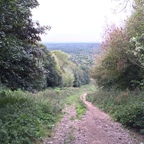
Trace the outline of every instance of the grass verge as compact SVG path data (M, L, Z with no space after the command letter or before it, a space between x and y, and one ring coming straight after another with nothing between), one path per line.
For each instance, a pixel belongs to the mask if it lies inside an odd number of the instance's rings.
M51 130L55 123L57 122L61 115L65 104L72 104L73 102L77 103L76 106L77 114L79 118L86 110L83 103L79 100L79 96L85 92L88 91L93 91L94 87L93 84L89 84L91 85L87 85L80 87L82 88L62 88L48 89L35 94L30 93L21 91L21 90L14 91L6 90L1 90L0 93L0 143L3 144L29 144L34 143L39 144L43 142L42 139L46 136L50 135Z
M144 134L144 91L132 91L134 92L126 91L113 91L115 90L108 91L100 90L95 93L87 95L87 100L98 106L100 108L111 115L115 120L120 122L124 125L128 127L133 128L140 131L140 132Z
M75 106L77 114L76 117L79 119L84 115L87 109L86 106L82 101L83 100L79 100L78 103L77 102Z
M90 93L94 92L96 89L95 85L94 84L92 80L91 83L88 85L81 86L80 88L73 88L73 89L75 92L75 94L69 96L66 101L66 104L70 105L74 103L75 104L75 108L77 113L76 117L79 119L85 114L87 108L86 107L82 100L80 100L80 96L85 93L85 92Z
M54 89L48 89L37 94L35 94L19 91L1 90L0 93L0 143L5 144L11 143L12 144L23 144L38 143L42 143L42 139L45 135L49 135L49 133L51 129L55 123L59 118L67 97L73 93L74 92L70 89L60 89L58 88Z

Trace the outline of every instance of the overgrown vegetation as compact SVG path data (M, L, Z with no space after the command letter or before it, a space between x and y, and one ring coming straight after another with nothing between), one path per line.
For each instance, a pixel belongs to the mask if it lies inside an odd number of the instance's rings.
M75 94L71 95L67 98L66 104L71 105L71 104L75 104L75 108L77 113L76 117L79 119L85 114L87 108L86 107L82 100L80 100L80 96L83 94L85 93L83 92L93 93L96 89L94 84L92 80L89 85L85 85L80 88L74 88L77 92Z
M50 50L57 55L60 56L61 53L61 56L63 63L61 62L63 65L63 72L62 70L64 77L65 77L73 79L73 86L75 87L79 87L86 84L89 84L90 80L90 70L92 66L94 63L95 53L100 53L99 45L101 45L98 43L45 43L46 47L47 45L48 50ZM64 65L64 64L66 61L66 59L68 63L69 61L69 65L67 62L67 69ZM67 54L65 53L69 54L67 56L65 55L64 57L64 53ZM67 74L65 72L66 70ZM62 56L63 53L63 58ZM73 77L74 75L74 79Z
M76 104L75 106L77 115L77 118L80 119L85 113L87 109L86 106L82 101L82 100L79 99L79 100Z
M134 7L132 15L127 19L125 25L124 23L123 27L118 27L114 25L107 27L107 28L104 34L104 38L103 42L101 46L103 51L102 50L102 54L97 57L96 65L94 67L91 74L94 79L97 79L97 82L100 87L107 88L111 88L122 89L124 90L128 88L129 90L133 90L137 88L141 88L143 85L143 74L144 70L143 63L143 56L144 50L143 52L144 45L143 41L144 19L142 18L144 14L144 10L143 1L139 0L135 0L134 3L133 7Z
M56 121L60 113L63 106L63 102L57 103L61 100L60 99L55 92L47 90L48 91L41 92L41 94L35 95L34 95L30 93L25 93L19 90L13 92L9 90L4 90L0 92L0 125L1 129L0 130L0 143L6 144L7 143L16 144L25 143L35 143L36 141L40 141L42 140L42 136L44 136L47 134L48 130L50 130Z
M88 99L94 103L107 112L109 112L114 118L116 120L120 122L126 126L137 129L144 133L144 92L143 88L144 84L144 36L144 18L143 20L144 14L144 1L140 0L133 0L133 10L131 15L125 22L122 27L118 27L114 25L108 26L104 34L103 41L101 46L102 50L101 54L97 56L95 66L92 68L91 75L95 80L98 85L100 90L88 97Z
M115 120L120 122L124 125L131 128L134 128L144 134L144 96L144 92L138 91L130 92L132 91L122 91L108 90L110 91L104 90L97 90L97 92L92 94L90 94L87 96L87 100L92 102L92 103L96 105L103 110L111 115Z
M5 90L1 90L0 93L0 128L1 126L0 133L0 143L6 144L8 143L15 144L26 143L24 144L33 143L42 143L44 137L50 135L51 130L55 123L56 122L58 121L62 114L62 109L64 108L65 104L70 104L75 103L76 105L77 114L77 118L79 118L83 115L86 110L86 109L83 103L79 100L79 96L84 92L82 91L90 91L94 90L94 86L91 82L91 85L87 85L80 88L50 88L48 89L35 94L28 92L22 92L21 90L13 91L7 89Z
M47 26L42 26L37 22L33 22L32 19L31 9L35 8L39 5L37 1L38 0L24 0L26 1L18 0L4 0L0 2L1 7L0 12L0 20L1 18L0 27L0 70L1 68L0 75L0 83L1 83L14 90L18 88L30 90L33 85L33 82L39 80L41 77L43 73L43 69L40 65L38 61L39 56L39 50L35 47L36 43L40 41L40 34L44 34L46 29L47 30L51 28Z
M39 5L37 0L24 0L26 1L18 0L4 0L0 2L1 7L0 14L1 21L0 24L0 70L1 68L0 75L0 84L1 84L13 90L20 89L28 91L39 91L47 88L48 87L70 87L72 86L79 87L90 82L89 71L85 68L80 68L76 66L73 62L69 60L69 56L65 53L60 51L55 51L51 52L47 50L45 46L39 43L41 40L40 35L44 33L52 28L49 26L40 26L38 21L34 22L32 19L32 14L31 10Z
M34 143L37 141L41 141L44 136L48 133L48 130L50 130L60 115L64 105L66 99L68 95L69 95L74 92L70 90L63 90L55 89L55 92L52 88L51 90L47 90L39 93L37 94L25 93L19 90L20 91L15 91L13 92L9 90L4 90L0 92L0 128L1 126L0 133L0 143L6 144L7 143L15 144L24 143Z
M41 34L45 33L46 30L50 30L50 26L42 26L37 22L33 22L31 10L39 5L37 0L2 0L0 3L1 7L0 12L0 83L0 142L5 144L9 143L13 144L26 143L24 144L42 142L42 138L47 134L59 117L63 108L64 104L70 104L75 103L78 118L85 113L86 109L85 105L79 100L79 96L86 91L93 91L94 89L93 84L89 87L84 84L89 84L90 80L89 73L89 69L94 63L93 58L94 56L91 50L86 50L74 48L75 53L71 53L71 57L67 54L59 50L49 52L46 47L39 43ZM113 116L118 121L129 127L135 128L144 133L144 95L143 87L144 83L144 32L144 2L141 0L134 0L133 12L126 22L124 26L120 28L113 25L107 29L102 46L103 51L99 55L96 61L97 62L91 72L91 76L95 79L97 83L104 91L100 90L95 93L88 96L88 99ZM72 86L76 87L78 88L72 88ZM48 87L54 87L52 89ZM28 91L34 92L32 93L26 91Z

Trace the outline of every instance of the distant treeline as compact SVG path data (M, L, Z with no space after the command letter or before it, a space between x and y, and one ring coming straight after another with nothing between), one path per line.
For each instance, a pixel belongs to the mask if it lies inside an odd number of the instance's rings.
M70 56L70 60L76 64L77 65L81 67L85 67L90 68L94 63L95 59L95 55L100 53L101 51L100 47L101 43L45 43L46 46L48 50L60 50L64 52L69 54Z
M95 49L99 49L101 44L102 43L44 43L44 44L48 49L49 50L60 50L69 54L76 53L81 50L86 51L93 51Z
M94 63L95 58L95 54L97 54L101 52L100 47L100 43L45 43L45 46L46 44L48 50L55 51L62 51L70 55L68 59L77 66L76 70L74 70L74 78L75 76L74 86L79 86L84 84L88 84L90 80L90 70Z

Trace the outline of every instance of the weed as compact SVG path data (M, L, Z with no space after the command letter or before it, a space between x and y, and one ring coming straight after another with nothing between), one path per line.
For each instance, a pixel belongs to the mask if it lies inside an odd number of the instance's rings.
M112 91L114 90L108 91L100 90L95 93L87 95L87 100L88 100L97 105L98 107L107 112L110 113L115 120L120 122L124 125L128 127L139 129L141 133L143 133L144 127L144 95L143 97L144 91L137 91L133 92L127 91Z
M65 94L64 96L64 91L62 91L58 92L63 94L60 97L56 92L51 89L49 89L44 91L37 94L27 93L26 91L25 93L19 90L18 91L14 91L6 90L0 91L0 128L1 126L0 133L0 143L6 144L9 143L13 144L28 143L34 143L40 141L42 140L40 139L50 131L54 124L60 116L62 110L64 106L65 100L67 96Z
M86 85L80 88L61 88L63 89L57 88L54 89L50 88L48 89L40 92L36 94L33 94L28 92L24 92L20 90L14 91L8 90L10 89L2 90L0 92L0 143L5 144L11 143L12 144L21 144L38 143L42 143L42 138L46 136L46 135L50 135L51 130L53 126L60 118L65 104L68 103L68 104L77 103L76 106L77 112L78 117L84 113L84 107L82 103L79 99L79 96L85 92L86 91L93 91L94 88L92 84L90 85ZM69 139L72 139L71 135Z
M78 104L77 102L75 106L77 114L77 118L79 119L83 116L81 115L84 115L86 111L86 107L84 103L80 100L79 99Z

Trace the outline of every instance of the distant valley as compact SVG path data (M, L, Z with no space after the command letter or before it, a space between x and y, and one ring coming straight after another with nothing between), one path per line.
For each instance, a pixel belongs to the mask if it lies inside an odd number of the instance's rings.
M73 62L79 66L83 66L90 67L94 64L95 58L95 54L97 54L101 52L100 47L100 43L44 43L44 44L47 48L47 49L51 51L54 50L60 50L64 52L69 54L71 56L70 59Z

